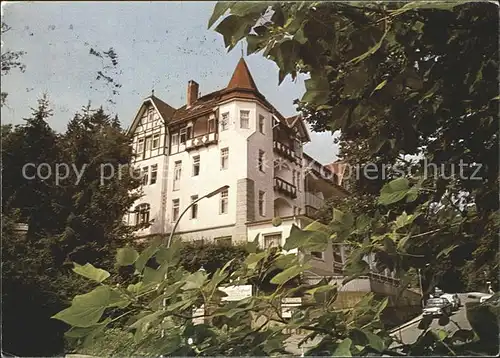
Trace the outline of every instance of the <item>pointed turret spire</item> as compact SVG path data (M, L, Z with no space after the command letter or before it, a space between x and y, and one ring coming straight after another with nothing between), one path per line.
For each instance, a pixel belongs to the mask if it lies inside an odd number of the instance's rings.
M255 83L253 79L246 63L243 57L241 57L237 65L229 83L225 89L248 89L258 91Z

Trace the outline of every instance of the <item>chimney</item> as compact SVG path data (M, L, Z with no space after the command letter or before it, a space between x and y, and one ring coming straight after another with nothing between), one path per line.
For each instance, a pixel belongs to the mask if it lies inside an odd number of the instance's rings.
M192 80L191 79L188 83L187 92L187 107L189 107L198 99L199 85L198 83Z

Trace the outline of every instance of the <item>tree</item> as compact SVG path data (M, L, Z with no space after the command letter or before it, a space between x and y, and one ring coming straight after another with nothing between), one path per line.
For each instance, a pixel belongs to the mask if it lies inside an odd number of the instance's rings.
M362 175L351 180L352 197L347 201L332 203L334 208L345 208L356 216L362 213L372 217L377 213L392 218L404 213L420 216L417 222L428 243L409 241L415 251L426 256L426 260L436 262L435 258L444 246L459 245L452 252L447 266L467 266L468 286L477 286L476 277L484 277L483 272L498 272L498 191L498 30L495 4L464 1L437 3L416 2L375 4L314 2L245 4L232 2L218 3L209 22L209 28L222 17L215 30L223 35L226 46L230 49L245 38L248 53L260 53L278 65L280 82L289 74L294 77L301 72L311 76L306 82L306 92L297 106L316 131L340 131L340 156L352 166L360 166ZM415 199L384 208L377 200L379 191L391 180L403 175L423 179ZM498 288L498 275L491 275L491 279ZM437 273L444 282L446 269ZM440 207L440 216L428 208ZM362 171L371 166L371 177ZM441 170L437 173L428 171L436 167ZM408 159L409 155L417 156L415 160ZM431 243L440 242L439 248Z
M16 51L9 50L1 52L1 75L3 76L8 74L12 70L17 68L22 72L24 72L26 67L21 61L21 57L26 53L23 51ZM1 24L1 34L2 36L12 28L2 21ZM8 93L2 91L0 95L0 106L3 106L6 102L7 97Z
M31 356L48 356L61 354L64 349L64 325L48 318L67 304L74 295L86 291L89 283L71 276L70 266L72 262L90 259L97 264L109 269L114 263L114 252L127 240L131 239L132 228L127 228L122 219L137 196L138 180L131 178L128 168L132 157L129 139L121 128L117 118L111 118L100 109L94 111L87 107L83 114L77 114L65 134L56 135L48 123L51 113L48 101L45 95L29 119L22 126L2 126L2 303L3 349L13 354ZM18 222L29 223L27 236L17 236L11 224ZM110 279L116 282L128 278L127 273L119 272ZM23 173L23 167L28 163L34 164ZM101 168L104 164L106 168L101 182ZM38 174L36 169L44 166ZM116 175L109 175L112 169Z

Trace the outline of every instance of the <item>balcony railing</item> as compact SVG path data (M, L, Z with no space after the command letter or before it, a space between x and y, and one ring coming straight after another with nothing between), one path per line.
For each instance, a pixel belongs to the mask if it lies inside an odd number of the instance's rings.
M297 197L297 190L295 186L282 179L278 177L274 177L274 189L294 199Z
M275 151L282 156L290 160L290 161L300 163L300 157L296 155L293 149L292 149L288 146L280 142L275 140L273 143L274 151Z
M207 133L191 138L186 141L186 150L190 150L204 146L217 142L218 137L217 133L213 132L211 133Z
M323 206L324 202L325 201L321 198L310 192L306 192L305 195L305 205L308 206L309 206L315 209L319 209Z

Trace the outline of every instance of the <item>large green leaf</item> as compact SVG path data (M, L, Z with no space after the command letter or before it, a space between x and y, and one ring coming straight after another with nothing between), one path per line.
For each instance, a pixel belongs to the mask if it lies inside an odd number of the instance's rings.
M290 232L290 236L286 240L284 247L285 250L290 250L298 248L302 249L306 249L316 251L325 251L329 243L329 235L322 230L315 231L303 230L294 225L293 225ZM319 229L319 223L317 223L315 228Z
M350 349L352 344L352 340L349 338L345 338L342 342L338 344L334 351L332 352L332 356L345 357L351 357L352 355Z
M146 264L156 253L159 249L160 244L161 246L161 240L159 239L155 239L152 244L142 251L138 258L136 259L135 263L135 267L138 272L142 272Z
M231 50L238 42L240 40L248 34L254 22L253 20L233 15L229 15L228 17L224 18L216 28L216 31L223 35L225 47Z
M301 100L302 102L306 102L311 104L315 106L325 105L328 101L330 93L330 85L327 77L323 75L315 75L309 79L305 80L306 91Z
M198 289L202 287L205 282L207 277L206 274L200 271L196 271L198 272L193 273L186 278L186 282L182 288L183 290L187 290Z
M383 186L378 200L379 204L385 205L389 205L404 199L407 194L409 190L409 182L407 178L402 177L391 181Z
M286 270L285 270L279 273L272 278L270 282L274 284L281 285L287 282L311 267L310 265L298 265L287 268Z
M92 264L88 263L82 266L74 262L74 266L73 271L78 274L84 277L88 278L97 282L102 282L110 276L109 272L105 271L105 270L94 267Z
M112 292L108 286L100 286L87 294L75 296L70 307L55 314L52 318L60 320L74 327L90 327L96 324L102 316L104 310L114 303L111 296Z
M208 22L208 28L211 28L216 21L222 16L223 16L230 7L236 3L237 2L228 2L218 1L215 6L211 16Z
M126 266L134 264L134 263L137 259L139 257L139 253L134 249L130 247L125 247L123 248L119 248L116 255L116 261L119 266Z

